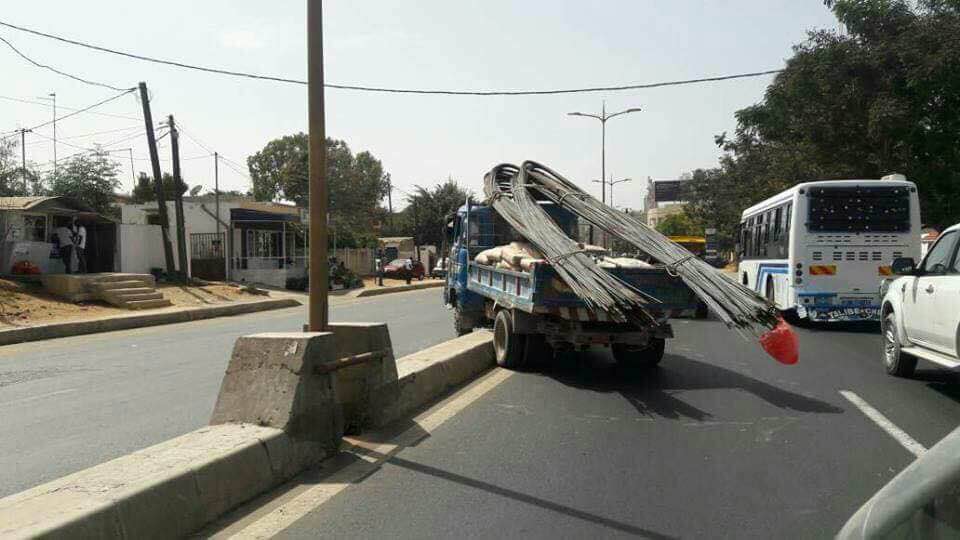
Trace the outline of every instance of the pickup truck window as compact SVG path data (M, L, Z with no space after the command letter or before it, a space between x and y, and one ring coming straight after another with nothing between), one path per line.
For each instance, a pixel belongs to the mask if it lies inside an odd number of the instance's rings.
M932 247L924 260L921 270L926 274L942 274L947 272L950 267L951 260L954 253L957 236L957 231L951 231L941 236L937 243Z

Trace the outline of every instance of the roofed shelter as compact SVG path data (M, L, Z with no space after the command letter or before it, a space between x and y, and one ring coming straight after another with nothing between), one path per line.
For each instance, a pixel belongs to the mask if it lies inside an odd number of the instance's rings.
M97 212L83 202L69 197L53 196L33 196L29 197L0 197L0 274L32 273L49 274L63 273L65 269L60 258L55 236L58 227L67 226L75 217L87 230L86 251L87 272L111 272L114 268L116 240L116 224L114 220Z

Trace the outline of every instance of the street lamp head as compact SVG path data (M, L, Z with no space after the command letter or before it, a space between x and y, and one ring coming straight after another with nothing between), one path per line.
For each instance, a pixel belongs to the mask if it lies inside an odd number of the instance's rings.
M577 112L569 112L568 115L573 116L587 116L583 113Z

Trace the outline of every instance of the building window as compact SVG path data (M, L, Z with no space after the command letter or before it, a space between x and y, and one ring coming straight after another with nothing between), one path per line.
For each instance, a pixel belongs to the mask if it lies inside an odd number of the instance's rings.
M46 233L47 217L42 215L24 215L24 241L41 242L46 241Z

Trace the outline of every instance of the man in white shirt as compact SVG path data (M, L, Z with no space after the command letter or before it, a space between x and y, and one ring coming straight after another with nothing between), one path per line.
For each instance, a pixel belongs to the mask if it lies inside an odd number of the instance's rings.
M73 245L73 250L76 254L78 259L78 273L86 273L87 269L85 254L85 250L87 235L85 227L79 223L78 218L73 218L70 230L70 238Z
M55 230L58 238L58 244L59 256L64 266L64 271L67 275L71 273L72 259L73 244L71 240L71 235L70 228L65 225L62 225Z

